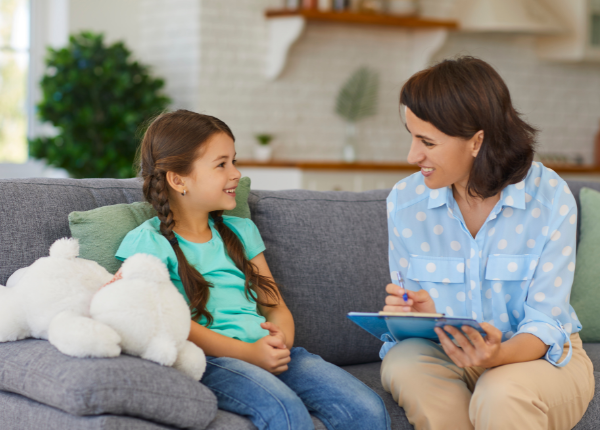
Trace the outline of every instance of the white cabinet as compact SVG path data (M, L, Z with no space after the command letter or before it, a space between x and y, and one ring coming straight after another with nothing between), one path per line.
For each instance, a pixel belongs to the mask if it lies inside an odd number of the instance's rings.
M537 52L539 59L570 62L593 61L600 61L600 0L544 0L548 8L553 11L555 15L561 19L567 30L563 35L541 36L537 39Z

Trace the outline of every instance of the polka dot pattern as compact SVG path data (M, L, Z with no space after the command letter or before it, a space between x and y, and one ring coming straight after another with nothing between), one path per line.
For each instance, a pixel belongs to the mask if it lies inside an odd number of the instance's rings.
M557 325L546 324L525 314L527 308L548 316L548 321L559 320L567 331L579 331L580 323L568 302L575 264L576 207L573 195L564 181L538 162L525 179L502 190L500 203L489 215L475 238L470 235L460 214L452 211L457 203L448 189L430 189L424 185L422 175L413 175L399 182L391 192L387 204L390 227L389 235L390 271L402 271L410 288L414 290L425 289L436 303L436 308L450 316L466 316L490 323L502 330L504 341L521 332L533 333L551 347L547 356L550 361L557 361L556 353L562 352L562 338ZM426 194L428 198L415 199Z

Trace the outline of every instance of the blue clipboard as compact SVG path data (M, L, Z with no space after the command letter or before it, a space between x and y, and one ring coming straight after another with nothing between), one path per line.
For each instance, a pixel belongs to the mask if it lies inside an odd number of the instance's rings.
M475 328L485 337L485 332L476 320L458 317L449 317L442 314L396 313L381 312L379 313L372 313L350 312L346 316L356 324L382 341L391 341L390 334L394 340L399 341L409 338L424 338L439 341L438 337L434 330L435 327L442 327L446 325L450 325L459 329L465 325Z

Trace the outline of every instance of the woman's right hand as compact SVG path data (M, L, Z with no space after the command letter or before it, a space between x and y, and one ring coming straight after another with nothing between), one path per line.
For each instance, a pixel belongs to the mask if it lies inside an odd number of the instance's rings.
M264 369L275 375L281 374L289 369L287 365L291 360L289 351L280 337L272 335L268 335L255 342L248 344L248 353L245 361L255 365Z
M430 313L436 313L435 303L427 291L422 289L418 291L405 290L397 285L391 283L386 286L386 291L389 295L385 298L386 305L383 309L384 312L407 312ZM405 303L403 296L406 291L408 299Z

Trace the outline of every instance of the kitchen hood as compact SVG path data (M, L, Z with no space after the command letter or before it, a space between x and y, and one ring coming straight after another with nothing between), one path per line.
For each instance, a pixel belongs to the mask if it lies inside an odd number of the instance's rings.
M462 31L485 32L523 33L536 34L552 34L564 32L564 27L562 23L548 8L543 0L457 0L456 15Z

